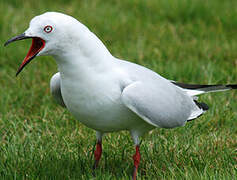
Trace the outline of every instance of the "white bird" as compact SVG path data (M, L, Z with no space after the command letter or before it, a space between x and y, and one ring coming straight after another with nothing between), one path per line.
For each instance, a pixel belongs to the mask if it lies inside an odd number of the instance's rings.
M140 160L139 143L139 137L145 133L155 128L173 128L186 125L185 123L198 117L204 113L208 108L206 104L197 102L196 96L208 92L236 89L237 85L194 85L179 83L165 79L156 73L142 66L126 61L114 58L97 36L90 31L87 27L72 17L61 13L53 12L47 12L32 19L28 29L22 34L7 41L5 45L11 42L28 38L32 38L32 44L30 49L18 70L17 74L36 56L48 55L53 56L56 61L59 72L54 75L51 79L50 86L52 95L58 103L69 110L74 117L88 127L96 130L97 145L94 156L95 160L94 169L98 166L102 151L102 137L104 133L125 130L130 131L132 137L137 151L133 157L134 161L133 179L136 179L136 175Z

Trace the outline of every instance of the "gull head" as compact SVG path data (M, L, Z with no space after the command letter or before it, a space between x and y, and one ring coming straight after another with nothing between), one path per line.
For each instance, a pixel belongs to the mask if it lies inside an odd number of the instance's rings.
M35 17L30 21L29 28L23 33L10 39L4 44L5 46L12 42L25 39L31 38L32 42L31 46L26 56L18 69L16 75L18 75L27 64L33 59L37 56L48 55L56 56L61 54L65 52L69 48L78 44L80 40L80 35L84 34L88 31L87 27L82 24L74 18L70 16L61 13L53 12L48 12L41 15Z

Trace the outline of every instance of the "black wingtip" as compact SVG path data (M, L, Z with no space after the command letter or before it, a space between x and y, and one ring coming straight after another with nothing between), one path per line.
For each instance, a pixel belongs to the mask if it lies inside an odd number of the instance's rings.
M237 89L237 84L230 84L226 85L220 84L212 85L208 85L192 84L188 84L176 82L172 81L172 83L182 88L187 89L193 90L198 89L203 89L205 88L208 90L206 91L215 90L228 88L231 89ZM209 89L207 89L208 87Z
M200 103L199 103L203 110L206 111L209 109L209 106L206 104L202 102Z
M194 100L195 104L201 109L205 111L207 111L209 108L210 107L206 104L202 102L197 102L199 101Z
M237 89L237 84L229 84L231 85L226 85L226 87L230 87L232 89Z
M190 84L175 82L173 81L172 83L182 88L193 90L198 89L206 88L216 86L221 86L219 85L208 85L194 84Z

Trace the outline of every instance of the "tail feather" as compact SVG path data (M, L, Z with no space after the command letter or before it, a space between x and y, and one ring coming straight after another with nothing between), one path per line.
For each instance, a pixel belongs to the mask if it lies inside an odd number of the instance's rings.
M205 113L209 108L208 105L202 102L198 102L197 99L196 95L198 95L210 92L224 91L233 89L237 89L237 84L219 85L207 85L189 84L181 83L173 81L171 81L173 84L180 88L193 98L194 101L197 106L198 106L199 110L192 113L188 119L187 121L191 121L199 117Z
M237 89L237 84L219 85L205 85L189 84L181 83L172 81L172 83L186 91L190 96L193 96L202 94L210 92L224 91L233 89Z

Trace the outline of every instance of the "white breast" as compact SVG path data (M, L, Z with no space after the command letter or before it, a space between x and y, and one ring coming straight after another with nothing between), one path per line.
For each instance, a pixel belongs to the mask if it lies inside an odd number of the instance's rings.
M133 124L135 124L138 118L135 114L122 104L121 99L121 88L116 80L117 79L112 80L111 81L111 76L107 75L103 76L97 74L96 76L90 76L90 79L77 80L76 76L66 77L62 77L62 95L65 103L69 111L81 122L87 126L94 129L102 131L115 131L127 129L131 128ZM110 80L107 80L108 77Z

